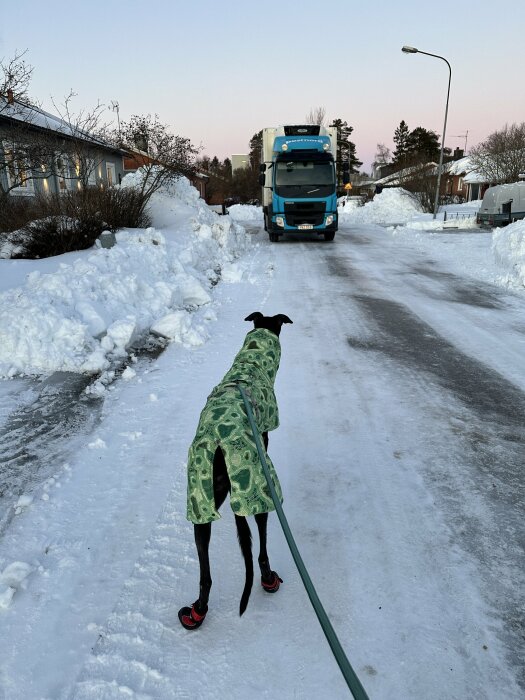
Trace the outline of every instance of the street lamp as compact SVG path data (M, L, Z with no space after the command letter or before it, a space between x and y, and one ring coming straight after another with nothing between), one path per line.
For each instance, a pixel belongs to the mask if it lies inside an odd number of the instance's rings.
M407 46L403 46L401 50L405 53L419 53L441 59L447 64L449 71L449 75L445 113L441 144L440 157L437 183L434 206L433 218L435 219L437 214L440 188L441 173L443 162L443 153L446 129L448 110L451 76L451 67L449 62L444 57L423 51L413 47Z

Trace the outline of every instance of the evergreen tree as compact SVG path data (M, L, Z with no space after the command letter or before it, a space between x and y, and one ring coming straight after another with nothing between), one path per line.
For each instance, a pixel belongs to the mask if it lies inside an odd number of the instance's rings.
M348 162L350 173L358 173L362 162L357 159L356 152L356 145L348 139L353 131L353 127L349 126L347 122L340 119L334 119L330 125L337 128L337 147L336 164L337 180L338 186L342 186L343 163Z
M410 133L408 126L403 119L395 131L393 140L396 147L393 153L393 164L403 167L406 163L410 147Z
M410 132L408 142L408 150L411 161L424 162L433 161L438 162L440 154L440 144L438 135L434 132L421 127L417 127Z
M259 172L259 166L261 162L262 158L262 146L263 134L262 130L253 135L249 143L250 150L249 155L250 166L253 171L257 173Z

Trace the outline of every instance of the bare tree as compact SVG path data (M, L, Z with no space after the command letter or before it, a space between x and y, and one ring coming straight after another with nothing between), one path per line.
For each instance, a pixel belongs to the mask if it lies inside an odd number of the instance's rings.
M437 183L437 165L431 162L427 163L421 163L416 153L412 158L406 167L398 171L393 175L394 179L391 184L401 187L411 193L419 202L426 212L432 212L434 207L434 202Z
M182 175L191 176L195 170L195 158L198 151L191 143L189 139L174 135L169 132L168 127L160 122L157 115L136 116L131 117L130 122L122 122L120 135L114 134L114 140L127 150L136 167L141 169L142 177L140 189L145 198L146 203L154 192L177 179Z
M50 154L49 146L43 142L41 136L32 126L35 119L35 110L28 95L28 91L33 69L23 58L28 51L16 52L12 59L0 59L0 116L5 118L0 126L0 199L5 199L12 190L31 189L33 180L47 177Z
M325 120L326 115L326 111L324 107L317 107L311 109L309 113L305 118L307 124L318 125L323 125Z
M24 57L27 52L27 49L21 52L16 52L14 56L10 59L0 59L0 98L4 98L0 101L0 115L7 111L12 114L17 109L17 105L21 103L27 105L32 104L28 95L29 86L33 71L33 67L25 62Z
M96 106L90 110L73 111L73 99L78 96L71 90L60 106L53 102L61 123L57 130L60 140L56 149L55 167L60 177L66 180L74 180L79 182L83 192L91 185L96 185L96 172L103 159L101 146L107 147L112 139L112 134L108 123L103 121L104 105L98 102Z
M374 165L385 165L391 161L391 151L386 145L382 143L378 143L376 147L376 152L374 160Z
M502 130L493 132L487 139L471 149L469 155L473 168L483 173L492 184L500 184L514 182L519 179L519 175L525 172L525 122L518 124L506 125Z
M373 172L376 177L381 175L377 175L381 172L381 168L385 166L390 163L392 158L390 149L384 144L378 143L376 147L376 151L372 165Z

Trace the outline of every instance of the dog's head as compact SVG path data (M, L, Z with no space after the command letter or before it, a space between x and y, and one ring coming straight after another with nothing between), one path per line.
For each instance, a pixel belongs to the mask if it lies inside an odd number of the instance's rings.
M285 323L293 323L293 321L287 316L283 314L278 314L274 316L265 316L259 312L254 312L245 318L245 321L253 321L255 329L264 328L272 332L278 337L280 334L282 325Z

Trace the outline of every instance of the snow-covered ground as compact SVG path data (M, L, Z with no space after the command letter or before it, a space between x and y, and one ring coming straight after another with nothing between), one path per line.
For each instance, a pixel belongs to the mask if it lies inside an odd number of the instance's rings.
M156 194L152 206L154 227L143 230L123 230L117 234L118 244L111 249L97 248L36 263L23 260L2 261L2 286L4 290L0 312L0 376L7 377L23 374L47 374L57 370L96 373L108 369L112 357L119 356L137 339L152 331L188 344L198 345L206 340L207 311L200 315L193 313L210 301L210 288L220 280L233 281L241 275L237 260L250 244L245 232L228 217L219 217L200 200L197 192L184 177L164 194Z
M227 218L211 213L184 180L173 189L155 198L151 230L119 232L117 245L39 261L0 260L0 393L15 406L9 387L25 375L46 376L59 370L93 373L92 390L105 399L101 417L92 434L39 487L19 496L14 517L0 544L0 696L7 700L227 698L345 698L349 695L311 610L275 519L271 517L269 557L286 582L276 596L264 595L255 585L248 610L240 620L236 612L243 578L231 514L225 506L222 520L214 526L211 549L213 585L210 612L201 631L188 634L178 623L177 610L197 597L198 567L191 526L185 521L185 458L205 398L229 366L248 328L242 319L253 310L290 314L295 324L282 330L283 360L276 384L282 424L269 446L285 492L285 507L321 598L370 697L379 700L516 700L521 696L498 634L501 624L477 583L473 562L451 541L441 513L418 470L418 460L437 443L446 444L431 415L421 417L419 388L410 394L402 382L378 375L368 359L345 368L348 328L360 329L363 321L347 306L317 309L316 300L338 292L341 280L316 278L315 245L293 260L294 246L270 246L266 235L246 234L242 222L262 224L261 208L233 206ZM370 229L374 242L385 238L395 266L395 257L436 262L446 271L525 296L525 224L519 222L498 231L430 230L435 224L400 191L386 190L368 205L341 213L341 240ZM109 382L113 362L126 357L130 344L153 331L172 340L159 359L125 371L120 381ZM389 426L377 424L377 408L390 405ZM443 398L432 392L433 411L438 414ZM475 344L460 328L457 342ZM326 329L342 331L326 344ZM516 368L502 365L501 371L512 378Z

